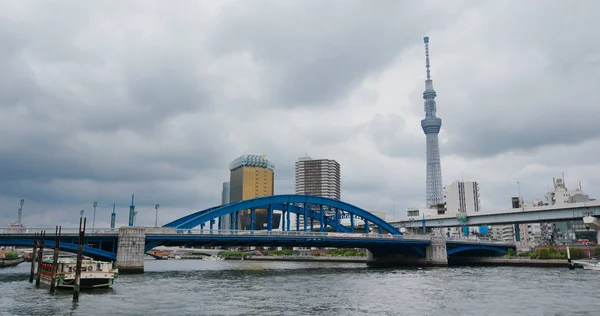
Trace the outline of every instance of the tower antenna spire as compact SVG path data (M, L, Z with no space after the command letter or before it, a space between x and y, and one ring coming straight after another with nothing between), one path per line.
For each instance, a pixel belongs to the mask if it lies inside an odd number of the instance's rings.
M429 49L429 37L424 37L425 50L426 60L426 74L427 72L426 79L429 80L430 80L430 68Z

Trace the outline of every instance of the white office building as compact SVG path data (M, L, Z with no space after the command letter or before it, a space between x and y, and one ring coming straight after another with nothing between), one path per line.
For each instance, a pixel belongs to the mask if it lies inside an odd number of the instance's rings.
M480 207L479 186L477 182L463 181L455 181L455 182L445 187L444 188L444 197L446 204L446 215L465 215L477 213L480 211Z

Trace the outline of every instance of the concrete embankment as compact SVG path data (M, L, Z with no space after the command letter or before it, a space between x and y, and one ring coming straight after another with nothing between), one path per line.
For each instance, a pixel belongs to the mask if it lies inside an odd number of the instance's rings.
M245 259L245 260L266 261L293 261L316 262L339 262L362 263L366 263L368 258L364 257L313 257L291 256L253 256Z
M569 264L566 259L530 259L526 258L520 259L514 258L452 258L448 261L450 266L512 266L535 267L563 267L567 268ZM575 267L582 267L576 264Z

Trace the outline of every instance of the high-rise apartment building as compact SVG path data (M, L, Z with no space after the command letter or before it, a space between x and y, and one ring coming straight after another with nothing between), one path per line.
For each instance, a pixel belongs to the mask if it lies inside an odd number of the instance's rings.
M221 199L221 205L224 205L229 204L230 194L230 182L223 182L222 186ZM219 218L219 229L231 229L230 224L230 215L226 215Z
M477 182L464 181L457 181L445 187L445 193L444 198L446 202L446 214L451 215L464 215L476 213L480 211L480 207L479 186Z
M266 155L256 155L248 154L236 158L230 165L230 189L229 203L266 196L270 196L274 194L274 164L266 159ZM267 217L267 210L257 209L255 213L255 230L266 229ZM238 219L237 229L250 229L250 210L240 212ZM273 215L273 227L278 227L281 214ZM230 226L236 229L236 218L231 219Z
M295 190L296 194L300 194L318 196L341 200L340 172L340 164L334 160L326 159L313 159L309 157L301 157L295 164Z
M230 202L230 182L223 182L222 189L221 200L221 204L224 205L229 204Z
M274 164L266 159L266 155L254 155L248 154L236 158L230 165L230 198L229 202L231 203L254 198L273 195L274 191Z

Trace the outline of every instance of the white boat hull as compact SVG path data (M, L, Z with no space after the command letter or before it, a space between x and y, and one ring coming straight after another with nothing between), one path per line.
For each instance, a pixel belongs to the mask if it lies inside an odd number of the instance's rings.
M99 278L96 277L92 278L80 278L80 289L102 288L111 287L114 283L114 278ZM55 287L61 289L70 289L74 288L74 278L70 279L66 278L62 279L55 279ZM51 285L51 279L44 277L40 277L40 283L49 286Z
M595 270L600 271L600 263L597 261L585 261L573 260L573 263L579 264L586 270Z

